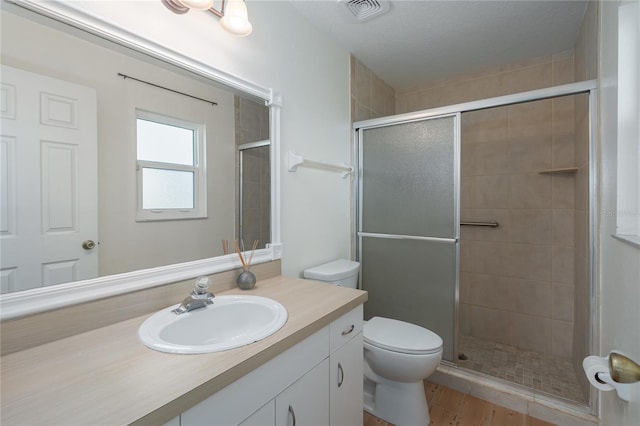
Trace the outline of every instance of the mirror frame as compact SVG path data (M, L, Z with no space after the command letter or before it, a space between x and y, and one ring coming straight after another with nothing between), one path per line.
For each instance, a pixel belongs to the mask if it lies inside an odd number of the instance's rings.
M131 33L125 29L95 17L74 7L72 2L45 2L34 0L1 0L6 2L35 13L62 23L184 69L214 82L263 100L270 110L271 172L271 240L266 249L256 250L252 264L264 263L282 258L280 196L280 123L282 99L273 89L262 87L240 77L210 66ZM0 321L7 320L109 297L181 281L201 275L206 275L236 269L242 266L236 254L231 254L211 258L95 278L0 295Z

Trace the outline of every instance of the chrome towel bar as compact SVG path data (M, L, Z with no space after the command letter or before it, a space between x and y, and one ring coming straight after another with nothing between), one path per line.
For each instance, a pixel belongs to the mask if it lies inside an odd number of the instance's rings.
M461 227L462 226L475 226L494 227L499 227L499 223L496 221L488 221L486 222L460 222Z

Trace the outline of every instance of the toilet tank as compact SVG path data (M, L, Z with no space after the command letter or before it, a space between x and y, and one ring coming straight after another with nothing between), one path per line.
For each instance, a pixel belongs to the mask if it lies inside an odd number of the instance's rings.
M352 288L357 288L359 267L360 266L359 262L343 259L340 259L327 263L305 270L303 274L305 279L311 279L321 281L340 286Z

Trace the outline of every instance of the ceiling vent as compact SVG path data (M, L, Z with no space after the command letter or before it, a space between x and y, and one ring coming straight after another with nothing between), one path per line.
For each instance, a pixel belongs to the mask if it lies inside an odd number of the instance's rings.
M363 22L385 13L390 10L390 2L383 0L338 0L344 4L357 21Z

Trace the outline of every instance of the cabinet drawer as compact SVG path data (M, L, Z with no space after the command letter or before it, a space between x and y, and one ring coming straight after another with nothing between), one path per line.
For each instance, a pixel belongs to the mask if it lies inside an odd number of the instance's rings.
M330 325L330 351L333 352L342 346L342 345L361 332L363 324L363 306L362 304L352 310L336 320Z

